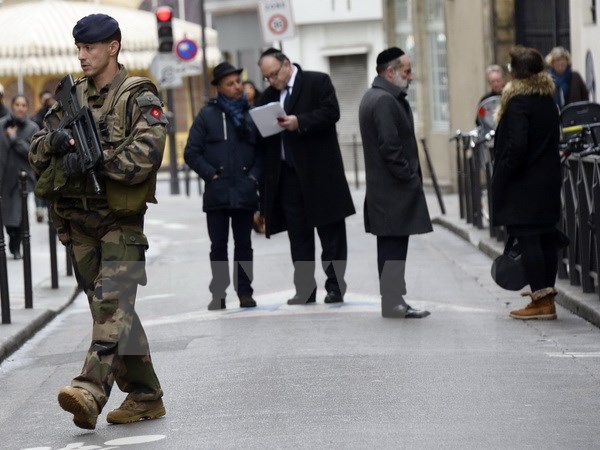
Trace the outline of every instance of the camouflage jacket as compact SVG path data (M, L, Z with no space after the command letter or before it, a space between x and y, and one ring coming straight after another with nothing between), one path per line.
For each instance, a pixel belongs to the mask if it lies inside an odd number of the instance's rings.
M140 83L134 84L131 89L119 90L129 77L126 69L120 65L120 70L110 84L98 91L90 80L83 78L77 81L77 92L81 100L81 104L88 105L94 116L103 148L103 159L96 171L99 176L103 192L99 195L94 194L89 188L84 177L73 177L74 179L65 179L64 187L55 201L57 212L63 209L81 208L86 209L103 209L109 207L103 200L113 190L118 197L127 192L144 186L143 194L146 202L156 202L155 191L156 174L161 164L165 145L167 121L161 103L156 94L156 87L147 79L139 79ZM52 154L48 136L48 130L44 129L34 136L29 153L29 162L40 176L47 170L56 156ZM51 110L51 114L62 115L58 104ZM104 106L108 99L113 106L107 105L109 110Z

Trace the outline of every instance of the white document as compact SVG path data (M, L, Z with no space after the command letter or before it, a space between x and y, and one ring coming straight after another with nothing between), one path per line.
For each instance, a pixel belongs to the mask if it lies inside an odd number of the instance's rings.
M253 108L249 112L254 122L262 136L265 137L279 133L285 129L278 124L277 118L286 116L286 114L279 102L272 102L265 105Z

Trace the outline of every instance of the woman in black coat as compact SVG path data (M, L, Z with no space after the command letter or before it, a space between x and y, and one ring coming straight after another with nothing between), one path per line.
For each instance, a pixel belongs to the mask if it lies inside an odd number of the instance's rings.
M554 288L557 271L558 255L556 243L556 225L559 219L561 179L559 151L559 112L553 100L554 84L550 75L545 71L543 58L537 50L516 45L510 52L511 59L510 70L513 80L504 88L498 113L498 126L496 132L494 170L492 182L492 201L493 225L505 225L509 235L517 238L522 254L522 259L531 291L521 295L531 297L531 301L525 308L511 312L510 316L517 319L556 319L554 300L557 292Z
M28 152L32 136L39 130L38 126L31 120L27 118L27 114L29 103L27 97L18 94L11 102L11 112L0 120L0 191L3 222L9 237L9 249L15 259L21 259L21 252L20 252L22 236L21 230L22 212L22 202L19 176L22 171L27 174L27 191L32 192L35 182L34 172L28 161Z

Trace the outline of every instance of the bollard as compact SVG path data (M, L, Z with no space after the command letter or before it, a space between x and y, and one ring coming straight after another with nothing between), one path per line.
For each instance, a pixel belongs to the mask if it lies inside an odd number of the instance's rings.
M56 231L52 223L50 220L48 224L49 236L50 262L51 274L51 289L58 289L59 285L58 278L57 250L56 237Z
M355 183L355 188L358 189L359 187L359 173L358 164L357 143L357 139L356 134L352 135L353 157L354 161Z
M65 245L66 261L66 275L69 276L73 276L73 267L71 253L71 246L70 245L66 246Z
M185 163L184 170L184 179L186 196L189 197L190 195L190 170L189 166Z
M33 308L32 278L31 267L31 259L30 236L28 213L28 206L27 201L28 197L27 184L28 175L25 171L21 171L19 178L20 178L22 199L21 211L22 215L21 225L21 229L23 240L23 256L24 278L25 308Z
M0 199L0 307L2 320L2 324L11 324L10 307L10 303L8 285L7 265L6 254L6 245L4 237L4 226L2 218L1 203L1 196Z
M427 145L425 137L424 136L421 140L423 150L426 157L426 160L432 181L433 185L440 208L442 214L445 215L446 211L445 206L441 192L434 169L432 164Z

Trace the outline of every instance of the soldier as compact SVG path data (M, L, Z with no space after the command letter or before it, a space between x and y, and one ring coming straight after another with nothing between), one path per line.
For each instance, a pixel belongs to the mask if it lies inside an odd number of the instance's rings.
M128 393L124 402L107 416L108 423L126 423L161 417L166 413L162 400L163 393L152 364L146 335L134 308L137 286L146 284L145 254L148 244L143 231L143 221L147 202L155 203L156 174L162 161L167 123L155 85L147 78L129 77L126 69L117 61L121 45L121 34L117 20L103 14L93 14L79 20L72 31L84 77L76 81L76 92L82 106L89 106L95 119L103 149L103 157L95 170L102 191L98 195L91 187L91 173L83 173L74 147L75 141L68 130L43 130L35 136L30 149L29 161L40 176L35 192L51 202L49 210L61 242L70 247L79 285L87 295L93 320L92 340L81 374L58 393L60 407L74 415L73 421L79 428L94 429L99 415L107 401L114 381L122 391ZM61 118L60 102L53 106L50 115Z

